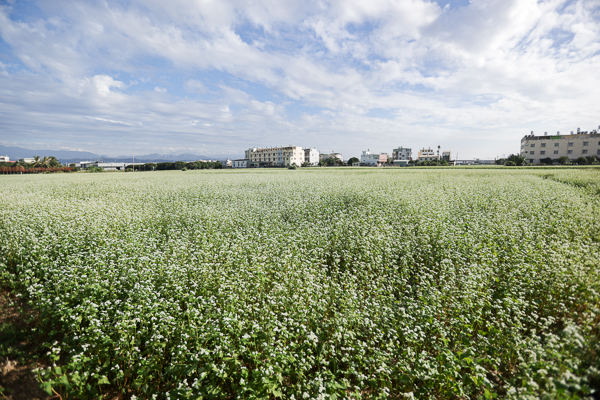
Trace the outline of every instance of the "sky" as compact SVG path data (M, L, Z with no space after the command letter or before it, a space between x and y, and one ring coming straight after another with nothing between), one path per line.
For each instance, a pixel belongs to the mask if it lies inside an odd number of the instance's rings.
M0 0L0 144L36 149L73 149L107 155L191 153L242 158L245 148L290 145L317 148L320 152L341 152L347 160L365 150L390 153L401 146L414 149L441 147L460 159L504 157L519 151L521 138L532 131L536 134L598 129L600 125L600 0L459 0L455 1L391 0L276 1L270 0L76 0L29 1Z

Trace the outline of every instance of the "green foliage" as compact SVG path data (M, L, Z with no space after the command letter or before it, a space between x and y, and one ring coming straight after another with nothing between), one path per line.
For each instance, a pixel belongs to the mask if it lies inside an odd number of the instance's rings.
M360 160L356 157L352 157L348 160L347 164L350 166L351 166L355 163L360 162Z
M546 165L553 165L554 161L552 158L548 157L547 157L540 160L540 163Z
M587 165L588 163L588 161L586 157L581 156L577 158L576 163L579 165Z
M574 398L590 397L600 370L600 197L592 195L600 178L598 169L471 169L343 170L256 170L241 174L225 172L98 175L66 174L47 179L34 174L5 178L0 204L0 277L27 301L38 317L39 336L47 339L48 355L57 366L37 372L48 393L55 391L63 398L97 398L114 389L127 398L258 398Z
M86 170L91 173L104 172L104 169L100 167L93 165L91 166L89 166Z
M526 159L524 155L512 154L507 158L507 162L511 162L510 161L514 162L516 166L522 166L526 164Z
M566 156L562 156L558 158L558 160L559 164L564 165L568 164L570 161L568 157Z
M506 161L504 165L509 167L513 167L517 165L516 164L514 161Z

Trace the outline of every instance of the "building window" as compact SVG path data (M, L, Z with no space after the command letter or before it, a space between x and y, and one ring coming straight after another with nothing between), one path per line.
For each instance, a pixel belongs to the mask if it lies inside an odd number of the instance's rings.
M534 146L535 148L535 144L533 142L530 146L533 148Z
M541 143L541 147L546 147L546 143Z
M536 152L532 151L531 150L530 155L534 155L534 153Z
M541 151L540 153L541 155L545 155L545 151Z
M583 146L588 146L589 142L585 141L583 142Z
M559 143L554 143L554 147L559 147Z
M597 155L600 155L600 149L597 150ZM599 144L600 144L600 143L599 142Z
M573 152L573 150L568 150L568 154L572 154Z
M588 150L586 149L585 148L582 152L582 154L587 154Z
M558 154L558 150L554 150L554 154Z
M572 147L574 144L574 142L569 142L568 145L570 147Z

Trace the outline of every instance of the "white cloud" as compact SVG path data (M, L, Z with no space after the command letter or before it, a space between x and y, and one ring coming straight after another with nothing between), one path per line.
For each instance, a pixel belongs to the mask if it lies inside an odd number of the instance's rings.
M418 0L328 1L287 2L191 1L76 2L58 0L38 3L41 17L14 16L11 6L0 7L0 36L10 47L12 60L0 65L0 115L7 116L2 125L16 131L36 132L41 139L45 126L76 132L87 117L132 134L119 136L124 140L134 140L136 134L163 143L167 131L172 141L187 143L210 137L214 146L231 147L237 140L241 149L245 143L288 135L291 143L295 135L317 141L306 145L318 146L322 143L343 143L359 152L364 137L429 144L429 140L457 137L503 137L502 149L517 151L519 137L530 130L572 130L575 124L596 126L599 84L600 21L599 0L475 0L467 7L441 9L436 3ZM472 149L473 157L480 150L467 141L457 141L453 146ZM104 143L99 131L89 131L97 143ZM386 118L369 116L376 110L385 110ZM78 136L65 134L66 146Z

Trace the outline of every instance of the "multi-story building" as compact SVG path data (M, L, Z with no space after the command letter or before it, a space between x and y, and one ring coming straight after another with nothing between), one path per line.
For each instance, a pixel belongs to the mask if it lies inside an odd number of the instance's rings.
M8 155L4 156L0 156L0 162L10 162L10 159Z
M451 152L449 151L443 151L442 154L442 160L444 160L450 162L451 158Z
M371 153L368 149L367 151L362 151L360 162L360 165L367 166L383 166L387 162L388 156L386 153L377 154Z
M393 149L392 154L392 160L410 160L412 156L412 150L413 149L400 147L396 149Z
M237 159L232 161L232 167L233 169L242 168L247 168L248 166L248 159Z
M343 162L343 158L342 153L332 152L330 153L321 153L319 156L319 160L322 161L326 160L329 158L336 158Z
M565 156L572 160L576 159L579 157L600 156L600 142L599 125L598 130L581 132L578 127L577 132L566 135L562 135L558 131L556 135L548 135L547 132L542 136L535 136L532 131L530 135L525 136L521 140L520 154L530 163L540 163L540 160L548 158L555 160L561 157Z
M309 163L312 165L318 165L319 161L319 152L317 149L313 148L305 148L304 151L305 155L304 160L305 163Z
M426 161L435 161L439 160L439 155L436 155L435 151L430 148L426 149L424 148L419 151L418 156L418 160L419 162Z
M294 165L301 166L304 161L305 155L304 148L297 146L289 146L285 147L261 148L252 148L245 151L246 157L248 160L248 167L286 166Z

